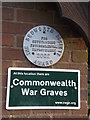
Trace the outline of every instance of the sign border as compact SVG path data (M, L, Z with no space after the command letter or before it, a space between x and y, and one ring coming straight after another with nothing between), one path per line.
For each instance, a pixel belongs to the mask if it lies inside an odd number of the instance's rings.
M7 89L6 104L6 109L8 110L12 110L27 109L80 109L80 70L68 69L55 69L41 68L21 68L13 67L9 67L8 70L8 74ZM64 106L37 106L39 107L35 106L25 106L13 107L9 107L9 103L10 89L10 80L11 70L29 70L36 71L34 70L43 71L53 71L68 72L78 72L78 107L68 106L62 107Z

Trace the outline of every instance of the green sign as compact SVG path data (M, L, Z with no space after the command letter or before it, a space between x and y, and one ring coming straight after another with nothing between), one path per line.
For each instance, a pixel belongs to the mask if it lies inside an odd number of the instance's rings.
M80 71L78 70L73 70L59 69L55 69L29 68L9 68L8 71L8 77L7 92L6 109L80 109Z

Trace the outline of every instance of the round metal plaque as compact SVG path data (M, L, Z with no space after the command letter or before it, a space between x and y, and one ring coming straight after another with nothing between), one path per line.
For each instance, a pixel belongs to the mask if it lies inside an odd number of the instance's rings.
M38 66L45 67L50 66L58 62L62 56L64 49L64 43L62 38L58 32L56 30L49 26L41 25L42 26L37 26L33 28L29 31L27 33L24 38L23 47L24 53L28 60L34 64Z

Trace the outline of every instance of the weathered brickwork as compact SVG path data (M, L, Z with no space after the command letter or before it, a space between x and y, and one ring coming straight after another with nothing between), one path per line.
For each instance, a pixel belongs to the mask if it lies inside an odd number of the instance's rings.
M11 118L8 120L12 120L14 118L41 118L41 120L43 120L43 118L48 118L45 120L55 120L58 118L64 118L61 120L65 120L65 118L87 118L88 112L88 108L87 101L88 97L87 90L87 70L88 66L87 64L88 56L87 47L84 41L84 40L77 30L71 24L66 21L68 20L62 20L58 12L57 5L54 3L16 3L12 2L14 3L3 3L2 14L2 20L3 18L2 27L2 33L3 31L2 38L2 93L3 91L2 98L2 108L3 118ZM80 91L81 96L80 100L81 102L81 106L80 110L9 110L8 112L5 107L6 103L6 99L7 79L7 71L9 67L19 67L34 68L38 67L29 62L24 55L22 48L23 40L23 39L25 35L31 28L36 26L37 25L49 25L53 27L60 33L64 40L65 48L64 53L60 61L58 62L54 65L49 68L53 69L51 68L60 69L79 69L81 73L80 82L81 86Z

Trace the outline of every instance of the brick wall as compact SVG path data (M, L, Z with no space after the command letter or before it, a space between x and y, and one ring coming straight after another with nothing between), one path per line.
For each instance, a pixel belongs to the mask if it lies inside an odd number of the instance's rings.
M2 12L3 23L2 24L2 33L3 31L2 38L2 104L2 110L3 118L10 118L10 120L12 120L12 118L48 118L45 120L52 120L56 118L70 118L81 118L87 118L88 109L87 102L88 97L87 90L87 63L88 57L87 46L86 46L83 38L82 35L80 35L79 31L74 28L66 19L62 20L59 16L58 10L56 4L54 3L3 3ZM53 27L60 33L64 40L65 48L63 56L59 62L49 68L64 69L79 69L81 73L80 81L81 85L80 91L81 95L81 103L80 101L81 106L80 110L7 110L5 109L6 101L7 78L7 71L9 67L24 67L35 68L36 66L29 62L24 55L22 48L23 40L23 38L27 32L28 31L33 27L37 25L49 25Z

